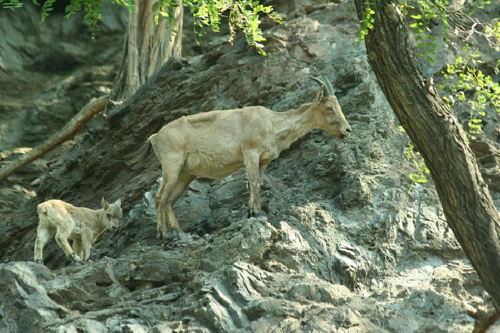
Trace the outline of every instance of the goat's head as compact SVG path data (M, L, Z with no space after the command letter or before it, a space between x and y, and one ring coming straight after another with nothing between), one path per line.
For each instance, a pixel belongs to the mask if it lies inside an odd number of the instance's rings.
M113 231L117 230L119 226L119 220L122 218L121 199L118 199L115 203L110 204L102 197L102 208L104 209L103 216L103 222L105 226Z
M317 127L325 131L332 136L342 138L340 139L345 139L351 134L351 127L347 121L343 113L336 97L331 83L327 80L324 82L319 79L314 77L309 77L320 85L320 89L313 103L316 109L316 117Z

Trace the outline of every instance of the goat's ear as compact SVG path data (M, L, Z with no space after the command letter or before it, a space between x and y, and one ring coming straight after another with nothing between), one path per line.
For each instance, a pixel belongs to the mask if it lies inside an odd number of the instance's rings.
M109 205L103 196L102 199L101 203L102 207L106 210L109 206Z
M114 204L120 207L121 207L121 198L117 199L119 200L116 200Z
M319 90L317 95L313 102L315 105L319 105L324 97L325 87L324 85L320 85L320 90Z

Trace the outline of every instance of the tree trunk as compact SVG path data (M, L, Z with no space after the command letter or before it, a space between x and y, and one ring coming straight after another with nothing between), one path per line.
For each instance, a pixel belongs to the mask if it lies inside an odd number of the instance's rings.
M135 14L130 13L127 31L123 49L122 60L119 72L115 80L110 99L116 101L124 100L133 95L140 86L146 82L148 78L155 74L168 59L172 56L180 56L182 44L183 12L182 0L179 1L179 5L174 12L174 24L170 25L169 21L160 17L158 25L154 24L152 7L154 2L153 0L135 0Z
M497 233L500 227L499 216L480 173L466 136L458 121L438 95L431 80L426 80L419 69L417 60L410 45L407 27L404 16L392 0L373 0L370 5L375 12L374 29L369 31L365 39L369 62L387 99L413 143L424 158L427 166L430 170L448 223L479 276L487 292L491 295L496 309L500 312L500 244ZM365 7L365 0L355 0L359 17L362 18Z

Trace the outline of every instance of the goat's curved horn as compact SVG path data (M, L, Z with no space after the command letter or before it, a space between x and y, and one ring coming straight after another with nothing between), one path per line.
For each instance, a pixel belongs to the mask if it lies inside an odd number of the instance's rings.
M330 95L334 95L335 92L333 87L330 81L326 78L325 79L326 85Z
M321 80L320 79L315 77L309 76L309 78L317 82L324 90L324 95L329 97L330 93L328 86Z

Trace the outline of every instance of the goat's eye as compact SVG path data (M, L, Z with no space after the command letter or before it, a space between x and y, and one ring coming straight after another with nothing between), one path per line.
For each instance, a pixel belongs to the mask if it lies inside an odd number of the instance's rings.
M110 213L107 213L106 216L108 219L112 216L111 215Z
M331 106L327 106L327 111L332 112L333 112L333 107Z

